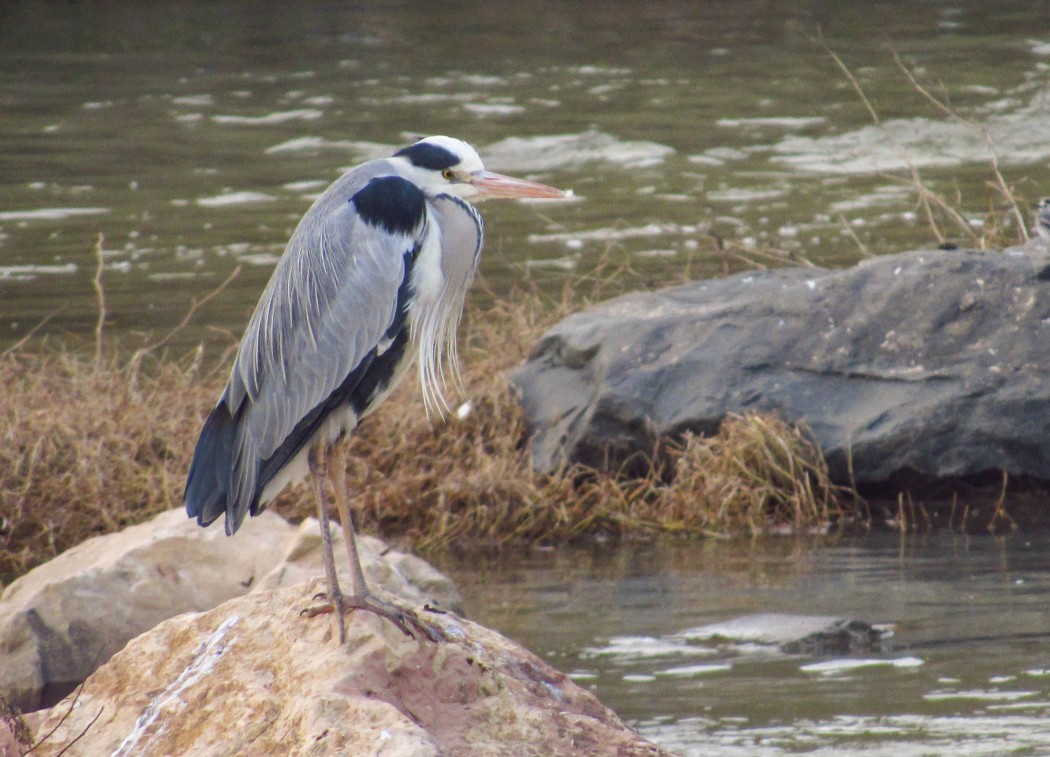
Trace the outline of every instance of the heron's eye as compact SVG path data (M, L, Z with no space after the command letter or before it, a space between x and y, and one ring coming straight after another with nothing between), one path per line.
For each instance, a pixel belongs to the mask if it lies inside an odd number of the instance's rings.
M456 177L456 173L452 168L447 168L442 171L442 176L445 180L450 181L454 180Z

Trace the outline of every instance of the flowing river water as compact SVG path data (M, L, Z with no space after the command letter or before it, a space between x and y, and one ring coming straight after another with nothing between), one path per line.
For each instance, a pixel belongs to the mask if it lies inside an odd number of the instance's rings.
M930 189L958 203L963 218L980 234L994 204L989 140L1004 177L1028 202L1050 192L1050 10L1042 0L910 2L797 1L544 3L522 0L512 3L0 3L0 350L34 330L72 340L93 333L97 311L91 241L103 232L107 330L132 340L165 332L240 265L241 273L171 343L177 350L202 342L226 344L239 333L293 226L316 194L348 167L426 134L445 133L472 141L491 168L575 189L574 201L487 206L488 243L481 270L490 296L503 296L526 274L554 287L608 259L663 277L681 271L704 277L761 263L805 261L829 267L936 242L917 203L912 169ZM780 540L739 543L687 542L531 551L511 557L445 558L474 616L517 638L577 679L653 740L686 754L1050 754L1050 543L1043 530L1000 537L938 533L920 539L881 535L811 544ZM852 616L895 626L888 646L867 656L813 658L758 648L703 648L681 641L685 629L758 611ZM938 109L909 82L895 56L962 119ZM830 56L829 48L849 67L855 86ZM966 235L952 227L948 239L965 244ZM863 89L879 123L856 92Z

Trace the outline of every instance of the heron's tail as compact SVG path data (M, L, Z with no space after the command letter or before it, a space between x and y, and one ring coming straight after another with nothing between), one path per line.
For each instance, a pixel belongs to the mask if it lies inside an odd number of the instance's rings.
M219 402L206 420L197 443L188 475L184 496L188 517L195 517L201 526L207 526L226 512L237 426L237 422L231 415L224 396ZM240 523L228 518L226 522L226 531L232 534Z

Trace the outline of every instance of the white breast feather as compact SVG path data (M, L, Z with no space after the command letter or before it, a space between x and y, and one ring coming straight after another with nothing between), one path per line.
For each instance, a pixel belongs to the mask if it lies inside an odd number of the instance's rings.
M459 320L460 308L453 308L445 291L446 282L441 269L441 251L440 236L436 224L427 224L428 230L416 259L412 276L413 294L409 312L411 338L418 351L418 370L426 411L442 416L450 410L444 396L446 385L447 356L455 351L455 330Z

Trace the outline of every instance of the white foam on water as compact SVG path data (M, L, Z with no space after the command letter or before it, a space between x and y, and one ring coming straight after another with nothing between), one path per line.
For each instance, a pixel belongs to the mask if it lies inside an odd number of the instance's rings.
M770 127L784 129L801 129L823 124L828 121L825 117L819 116L815 117L764 117L742 118L727 118L717 120L715 125L726 128L755 127Z
M492 144L480 151L487 166L496 170L507 171L530 172L562 169L596 161L606 162L628 168L641 168L659 165L675 152L674 148L654 142L641 140L620 140L608 133L592 130L583 133L527 137L509 137Z
M111 212L109 208L91 207L71 207L63 208L42 208L38 209L0 212L0 222L9 221L56 220L62 220L74 217L104 214Z
M1050 41L1042 40L1027 40L1030 48L1030 52L1034 55L1045 57L1050 57Z
M866 210L880 206L899 204L915 192L912 187L903 185L887 185L878 188L871 192L858 194L848 199L835 202L828 206L828 211L836 213L843 213Z
M565 271L572 271L576 269L578 265L578 260L574 257L561 257L557 258L547 258L527 259L523 264L526 269L549 269Z
M176 271L174 272L164 272L148 273L147 278L152 281L162 282L167 281L190 280L198 278L198 273L189 271Z
M986 701L990 702L1001 701L1014 701L1036 696L1039 692L1023 690L1003 690L993 689L989 690L975 689L959 690L954 691L940 690L931 691L923 695L923 699L930 701L967 700Z
M301 120L315 120L324 116L323 111L315 109L296 109L294 110L274 112L258 116L228 115L217 114L210 117L212 121L220 124L235 125L265 125L282 124L290 121Z
M198 206L207 207L224 207L235 205L268 202L274 201L276 197L264 193L249 191L241 191L239 192L231 192L209 197L205 197L199 198L195 201Z
M244 263L255 266L261 266L272 267L279 261L281 256L277 254L263 252L261 253L254 253L237 256L237 260Z
M526 111L525 107L520 105L484 103L467 103L463 105L463 109L475 115L484 117L489 116L503 116L520 114Z
M990 155L984 132L959 122L915 117L892 119L845 133L819 137L788 136L772 146L772 162L806 172L837 174L864 174L905 170L911 165L917 168L951 167L988 161ZM1050 159L1050 87L1040 87L1026 101L1015 95L985 108L972 119L990 135L1000 164L1030 164Z
M508 79L502 76L458 73L454 75L429 77L426 81L427 87L440 88L463 84L478 87L500 87L508 85Z
M77 265L73 263L51 265L29 264L20 265L0 266L0 280L32 280L41 275L66 275L75 273L78 269Z
M683 226L675 224L657 224L653 223L638 227L613 228L609 227L577 232L561 232L541 234L530 234L527 238L530 243L571 242L603 242L668 235L687 235L697 233L697 227L691 225Z
M823 675L835 675L846 672L850 672L861 669L880 667L905 668L912 668L919 667L925 664L921 658L911 656L899 658L864 658L856 659L846 658L821 661L800 666L800 670L811 673L817 673Z
M611 67L587 64L587 65L561 67L562 71L579 75L596 76L602 75L625 76L632 74L633 70L629 68L619 67Z
M380 97L368 97L360 99L362 103L368 105L390 105L431 106L445 104L467 103L479 98L482 93L459 93L434 92L430 93L413 93Z
M737 188L728 188L726 189L710 191L706 193L706 199L713 202L751 202L774 199L788 194L788 189L775 189L769 188L759 189Z
M173 104L180 105L184 105L196 107L206 107L214 104L214 97L210 94L199 94L195 95L179 96L172 99Z
M695 163L709 165L722 165L726 162L731 161L741 160L748 157L748 153L743 150L728 146L711 148L699 155L691 155L686 159L691 163Z
M326 187L326 182L322 180L303 180L305 181L290 182L283 184L281 188L294 192L312 192Z
M647 674L626 674L622 676L622 680L626 682L647 683L655 681L655 676Z
M987 705L985 709L989 711L1013 711L1017 710L1050 709L1050 701L1046 700L1030 700L1026 701L1020 701L1003 704L995 704Z
M655 671L655 675L659 676L678 677L692 677L731 670L732 666L728 664L720 663L722 664L702 664L685 666L681 666Z
M681 642L642 636L611 637L606 646L583 649L582 657L614 657L625 661L667 656L685 656L689 657L708 656L714 654L714 650Z

